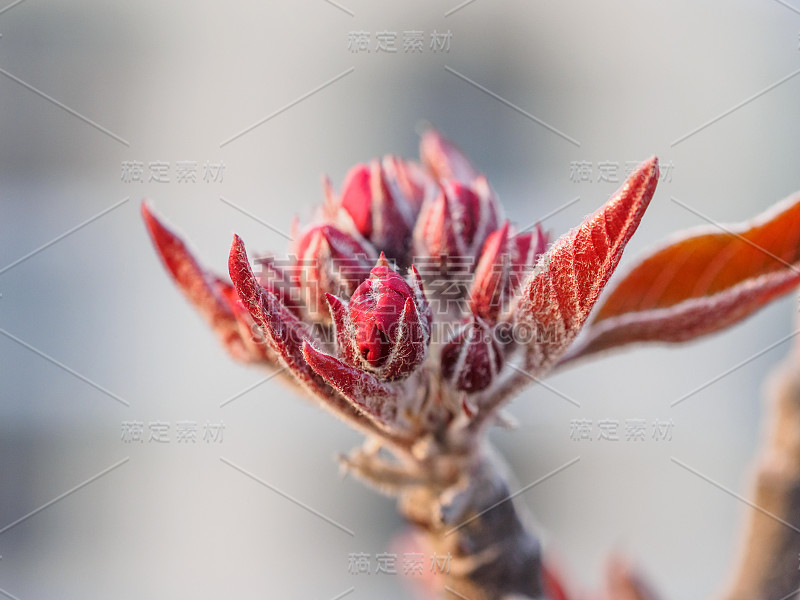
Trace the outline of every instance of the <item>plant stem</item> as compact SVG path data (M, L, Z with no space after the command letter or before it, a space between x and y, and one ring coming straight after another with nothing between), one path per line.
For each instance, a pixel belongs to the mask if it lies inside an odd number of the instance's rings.
M800 579L800 350L796 349L773 375L768 390L769 414L765 440L757 466L751 492L746 496L755 508L748 513L743 540L735 569L721 600L786 600L797 597Z
M544 598L542 578L541 549L539 542L525 526L525 520L518 512L510 496L505 467L498 456L487 447L482 449L474 460L466 465L459 480L448 486L414 486L400 491L399 511L424 532L431 552L452 557L448 571L436 577L436 584L443 593L443 598L466 598L470 600L499 600L504 598L533 599Z

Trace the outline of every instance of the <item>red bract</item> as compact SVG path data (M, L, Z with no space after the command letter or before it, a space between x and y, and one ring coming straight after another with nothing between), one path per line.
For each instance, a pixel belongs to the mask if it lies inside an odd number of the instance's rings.
M454 180L466 183L472 183L478 174L474 167L461 151L451 142L443 137L439 132L433 129L428 129L422 136L420 147L420 153L423 164L427 167L434 177L440 180Z
M455 180L446 180L441 182L441 189L436 199L423 206L414 234L414 248L415 256L430 257L439 268L439 273L444 273L451 269L459 269L466 264L471 272L485 240L496 229L502 216L502 210L496 198L484 178L480 177L471 186Z
M326 205L294 246L298 262L282 268L274 258L259 259L261 274L254 273L241 239L235 237L228 263L232 285L202 268L179 238L163 225L145 204L142 209L147 229L170 275L236 359L281 368L280 375L302 386L310 396L373 440L371 448L348 459L348 466L382 489L402 495L405 515L437 532L448 531L469 514L481 517L496 505L511 511L505 498L490 496L505 489L486 467L486 426L501 421L500 409L524 386L570 360L634 342L688 340L729 326L800 283L800 195L753 223L691 234L660 248L635 266L598 308L594 308L654 195L660 172L655 157L643 162L608 201L579 225L550 244L540 227L518 233L502 215L502 209L488 183L456 147L432 130L421 141L422 166L391 157L357 166L348 174L339 199L325 180ZM495 547L480 547L480 529L472 524L449 539L460 552L476 543L466 563L474 565L494 555ZM513 570L538 595L544 584L552 599L566 596L551 574L544 578L510 561L495 568ZM388 447L400 460L387 464L374 449ZM594 311L595 316L579 346L570 348ZM539 561L534 543L517 547ZM416 504L434 503L426 513ZM401 265L405 277L390 265ZM463 544L461 536L477 535Z
M318 225L311 228L302 235L296 246L297 257L296 272L304 302L308 309L308 316L314 320L325 320L328 315L325 299L326 292L349 296L369 273L376 256L374 248L367 242L360 241L330 225Z
M449 382L458 390L470 393L478 392L488 387L500 371L503 360L502 350L487 323L478 317L473 317L471 321L465 324L455 336L453 340L444 345L441 355L442 378Z
M490 234L484 245L475 272L470 291L470 307L473 313L493 323L501 311L507 308L527 272L535 265L540 255L544 254L547 244L547 236L538 224L533 232L514 234L507 220L501 228Z
M419 164L409 161L405 161L393 156L386 156L381 163L389 184L394 186L406 200L415 219L428 193L435 185L433 178L425 172Z

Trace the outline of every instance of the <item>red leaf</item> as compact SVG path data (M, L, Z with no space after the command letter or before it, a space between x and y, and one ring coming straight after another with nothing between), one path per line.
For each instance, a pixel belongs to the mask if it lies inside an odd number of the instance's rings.
M264 355L254 355L248 350L240 332L240 327L227 299L218 284L218 278L201 267L181 239L164 225L146 203L142 203L141 208L142 216L152 241L166 269L189 301L209 324L233 357L239 360L264 360Z
M581 226L559 238L544 256L524 285L514 315L516 323L533 328L534 337L529 346L526 368L541 372L553 364L575 338L619 261L626 244L636 229L654 193L659 174L657 159L651 158L636 169L621 188L603 207L587 218Z
M304 323L297 318L276 296L262 287L252 272L243 241L235 234L229 257L229 273L242 303L263 331L269 345L298 381L323 397L327 396L327 385L307 364L302 353L302 342L311 337Z
M390 426L396 421L397 407L396 393L391 388L369 373L351 366L330 355L324 353L317 349L309 342L305 341L302 348L304 358L314 371L346 398L386 426Z
M641 261L617 286L600 308L583 343L566 357L565 361L617 346L644 341L677 342L689 340L724 328L751 314L776 297L789 291L800 282L800 196L796 196L749 223L699 232L663 247Z
M348 364L355 364L358 359L357 346L353 343L352 324L347 307L338 297L328 293L326 297L333 321L338 351Z
M214 283L216 289L225 299L237 322L241 342L248 354L247 359L251 362L261 362L271 365L276 364L276 358L262 338L256 335L255 324L249 312L240 301L237 291L232 284L217 277Z

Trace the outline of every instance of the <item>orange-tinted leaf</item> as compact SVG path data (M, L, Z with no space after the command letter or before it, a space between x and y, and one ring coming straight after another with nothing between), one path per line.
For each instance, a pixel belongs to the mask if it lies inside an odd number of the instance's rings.
M515 313L516 322L534 328L534 337L528 348L527 368L539 372L552 365L575 338L620 259L625 246L637 227L654 193L659 174L657 159L652 158L639 166L620 189L603 207L587 218L581 226L558 239L546 254L523 287Z
M776 297L789 291L800 282L800 195L772 209L752 222L741 225L702 230L659 249L643 260L620 282L600 308L588 331L586 341L567 356L564 361L617 346L644 341L681 342L722 329L746 317Z

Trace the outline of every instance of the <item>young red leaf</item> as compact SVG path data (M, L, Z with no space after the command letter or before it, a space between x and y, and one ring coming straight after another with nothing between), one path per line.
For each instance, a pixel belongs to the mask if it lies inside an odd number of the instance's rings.
M218 284L218 278L201 267L181 239L162 223L144 201L141 206L141 213L151 239L166 269L188 300L212 328L228 351L235 359L244 361L261 360L265 357L260 354L254 355L249 351L242 337L237 319L227 299Z
M347 364L334 357L324 353L317 349L309 342L305 341L302 348L304 358L314 371L346 398L385 426L390 428L397 420L397 399L393 389L371 374Z
M516 322L533 329L534 338L528 345L527 369L537 372L545 370L557 360L575 338L619 261L626 244L636 229L654 193L659 174L657 159L653 157L639 166L611 199L577 228L559 238L544 256L524 285L514 315Z
M586 340L566 357L565 361L617 346L646 341L682 342L722 329L748 316L776 297L791 290L800 282L800 196L795 196L749 223L703 230L661 248L639 262L605 300L589 328Z
M237 322L241 342L247 352L246 360L250 362L262 362L271 366L276 364L277 359L270 349L264 342L263 337L257 334L255 324L249 312L240 301L237 291L232 284L217 277L214 282L215 288L225 299Z
M229 257L229 273L242 303L262 330L270 347L297 379L301 383L313 391L323 396L327 395L326 384L306 363L301 350L303 341L309 338L310 334L305 324L301 321L271 293L263 288L257 280L251 268L243 241L235 234Z
M353 327L347 306L337 297L328 293L326 297L331 314L339 353L349 365L357 364L358 358L357 345L353 343Z

